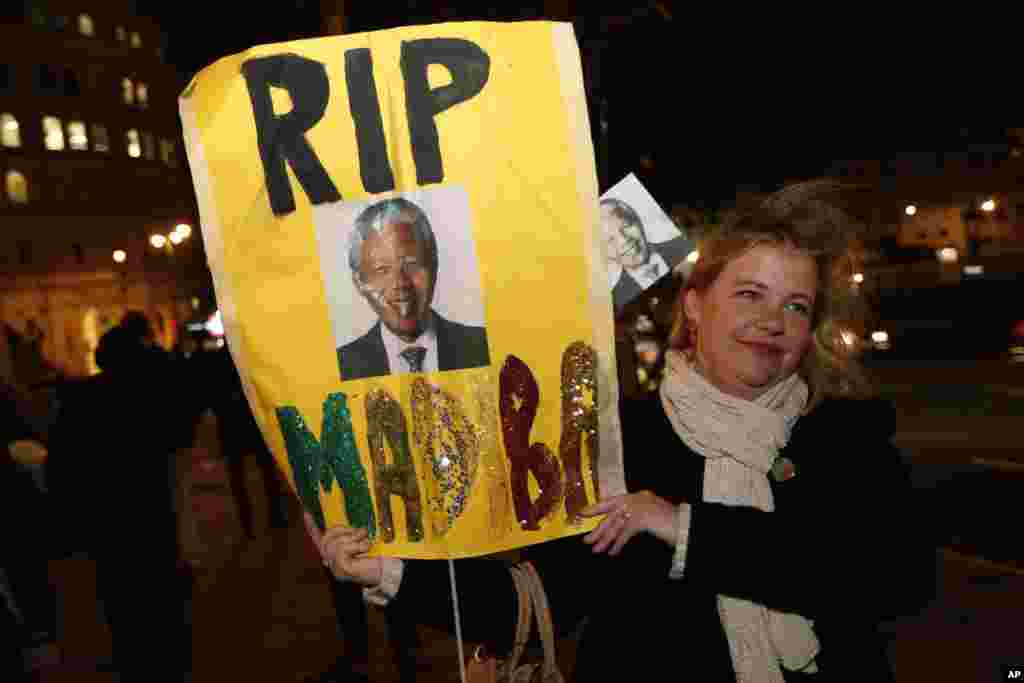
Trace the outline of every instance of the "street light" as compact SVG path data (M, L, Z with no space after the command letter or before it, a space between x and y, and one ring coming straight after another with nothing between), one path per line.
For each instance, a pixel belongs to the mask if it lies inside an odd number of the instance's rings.
M914 216L917 211L917 207L913 204L906 206L905 211L906 215L910 216Z
M981 204L981 210L988 212L992 212L996 209L996 204L995 200L990 198Z
M182 233L175 231L168 236L172 244L177 245L184 241L185 237Z
M179 223L174 227L174 232L180 234L183 238L187 238L191 236L192 232L192 227L185 223Z
M209 317L204 326L208 333L216 337L223 337L225 333L222 317L219 308Z
M884 330L877 330L871 333L871 339L875 348L881 350L886 350L890 348L890 338L888 333Z
M852 274L852 281L856 284L862 284L865 279L864 273L859 272Z
M936 256L940 263L945 264L949 264L956 263L958 259L958 250L952 247L946 247L936 250Z
M116 263L122 263L126 261L127 255L125 251L119 249L114 251L112 255L113 259Z
M164 235L158 234L153 234L150 238L150 243L154 248L159 249L163 248L167 244L167 239Z

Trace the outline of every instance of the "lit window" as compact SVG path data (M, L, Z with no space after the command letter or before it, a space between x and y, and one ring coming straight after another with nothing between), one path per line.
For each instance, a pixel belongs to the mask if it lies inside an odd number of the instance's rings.
M156 156L155 138L151 133L145 132L142 134L144 157L149 160L154 160Z
M25 176L19 172L14 170L9 170L6 174L6 189L7 195L11 202L18 204L24 204L28 202L28 185Z
M16 118L12 114L4 113L0 115L0 139L4 147L21 147L20 134L20 127Z
M144 107L148 102L148 89L145 83L136 83L136 101L140 106Z
M130 36L130 45L134 48L138 48L142 46L142 42L140 34L136 32L132 32Z
M109 152L109 139L107 131L104 125L94 124L92 126L93 150L99 152Z
M126 132L127 151L130 157L137 158L141 156L141 149L138 130L131 129Z
M127 34L125 28L122 26L117 26L115 30L115 35L118 42L125 42L127 38Z
M172 140L166 139L161 139L160 142L161 154L161 158L164 163L170 167L174 167L177 165L175 144Z
M48 116L43 118L42 121L44 136L44 143L47 150L55 151L65 149L64 136L62 124L60 118Z
M82 14L78 16L78 28L80 33L85 36L92 37L94 34L94 27L93 22L90 16L86 14Z
M88 151L88 138L85 124L80 121L72 121L68 123L67 129L68 145L73 150Z
M123 78L122 83L123 102L130 105L134 103L134 88L132 80L129 78Z

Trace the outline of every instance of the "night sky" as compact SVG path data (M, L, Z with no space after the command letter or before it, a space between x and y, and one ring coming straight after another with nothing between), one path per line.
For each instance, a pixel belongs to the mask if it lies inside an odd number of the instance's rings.
M935 120L945 112L931 99L907 97L903 81L887 74L883 56L840 60L844 45L832 45L828 53L819 53L807 38L794 56L787 33L755 38L733 32L695 30L678 16L668 23L651 14L614 33L601 34L589 18L580 39L596 38L605 42L600 65L600 91L608 101L609 183L638 168L643 156L654 161L653 170L641 175L659 201L714 204L732 197L738 187L770 190L786 180L822 174L833 160L889 157L915 151L961 151L977 142L1002 141L1000 126L963 129ZM195 1L138 0L139 12L158 19L167 37L166 56L186 81L197 71L219 58L256 45L320 35L319 0L296 0L286 3L239 6L241 15L230 19L206 14L207 3ZM363 20L370 28L403 24L402 15L383 15Z
M136 0L138 13L158 20L166 36L165 56L168 62L176 67L186 81L199 70L222 57L239 52L256 45L318 36L320 32L319 0L294 0L290 2L251 4L200 2L196 0L181 0L177 2L162 0ZM232 10L238 11L237 17L227 15ZM210 14L211 5L216 13Z

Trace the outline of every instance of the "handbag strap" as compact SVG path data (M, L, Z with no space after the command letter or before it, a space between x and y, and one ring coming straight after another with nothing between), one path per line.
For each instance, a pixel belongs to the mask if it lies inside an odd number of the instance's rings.
M524 562L520 565L522 573L527 579L527 587L533 603L533 609L542 643L544 657L542 681L549 682L562 683L564 679L557 665L554 631L549 603L541 578L532 563Z
M509 567L517 593L518 615L515 638L510 656L503 663L504 671L509 675L516 670L519 661L527 645L532 627L533 602L529 587L529 580L524 571L519 565Z

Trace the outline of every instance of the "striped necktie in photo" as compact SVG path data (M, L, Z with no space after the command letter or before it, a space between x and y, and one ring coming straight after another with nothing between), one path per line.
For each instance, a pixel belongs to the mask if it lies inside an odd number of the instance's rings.
M399 353L407 363L409 372L423 372L423 363L426 353L426 349L421 346L410 346Z

